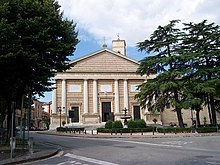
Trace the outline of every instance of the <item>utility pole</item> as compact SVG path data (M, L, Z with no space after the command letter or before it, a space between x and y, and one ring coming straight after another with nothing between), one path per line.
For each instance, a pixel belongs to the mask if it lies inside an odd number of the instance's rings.
M14 148L15 150L15 145L14 130L14 115L15 111L14 113L15 107L15 102L11 102L11 109L12 113L11 122L11 131L10 146L11 150L10 154L10 158L13 158Z
M28 140L29 138L29 131L30 127L31 113L31 109L32 97L32 93L30 89L29 94L28 98L29 96L28 106L28 122L27 126L28 130Z

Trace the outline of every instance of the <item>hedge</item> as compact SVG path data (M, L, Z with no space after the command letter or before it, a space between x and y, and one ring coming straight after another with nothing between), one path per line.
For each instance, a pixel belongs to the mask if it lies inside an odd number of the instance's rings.
M193 130L190 128L185 128L173 127L170 127L166 128L157 128L158 133L189 133Z
M140 128L125 128L119 129L121 128L115 129L111 129L101 128L97 128L97 132L104 133L129 133L133 132L131 133L142 132L152 132L154 130L155 132L156 128L157 127L153 127L149 126L150 127Z
M75 128L61 127L57 127L56 130L58 132L73 132L76 131L74 132L84 131L84 128Z
M198 133L206 133L217 132L217 127L200 127L196 129ZM219 130L219 127L218 128Z

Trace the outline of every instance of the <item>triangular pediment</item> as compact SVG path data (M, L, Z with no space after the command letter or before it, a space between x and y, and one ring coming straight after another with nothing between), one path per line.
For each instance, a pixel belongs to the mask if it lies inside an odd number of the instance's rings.
M134 73L136 72L139 65L140 64L136 61L124 55L111 51L107 49L103 49L103 50L98 51L88 55L72 61L70 63L74 65L73 67L72 67L68 70L65 72L100 72L98 73L107 72L113 72L111 73L118 72L123 72Z

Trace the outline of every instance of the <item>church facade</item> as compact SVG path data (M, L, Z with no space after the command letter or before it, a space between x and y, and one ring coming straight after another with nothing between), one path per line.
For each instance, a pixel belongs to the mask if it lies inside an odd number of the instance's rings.
M112 41L112 50L109 50L106 45L103 45L102 49L96 52L95 52L70 62L74 65L69 70L57 74L54 78L55 83L52 98L52 104L51 125L52 129L60 125L60 121L66 123L96 124L97 123L105 122L110 119L115 120L120 120L120 117L124 115L124 110L127 109L127 113L132 116L133 119L142 119L146 110L142 110L134 96L138 91L136 87L145 81L146 77L142 77L136 73L139 63L136 61L126 56L126 44L124 40L117 39Z
M135 97L138 91L137 86L141 84L149 78L152 77L142 77L136 73L140 63L126 56L126 44L124 40L117 39L112 41L112 50L108 49L106 45L104 44L101 50L92 53L70 62L73 66L65 72L57 73L54 79L54 89L52 95L52 101L51 122L50 129L54 129L64 124L94 124L103 123L110 119L113 120L121 120L121 117L124 116L125 110L127 110L127 114L133 119L143 119L148 123L153 123L152 121L155 117L158 122L156 123L167 125L170 123L177 123L176 112L172 111L169 107L162 113L152 114L147 109L142 109ZM193 114L195 118L195 112L189 111L183 111L184 122L190 125ZM203 114L203 116L208 116L208 114Z

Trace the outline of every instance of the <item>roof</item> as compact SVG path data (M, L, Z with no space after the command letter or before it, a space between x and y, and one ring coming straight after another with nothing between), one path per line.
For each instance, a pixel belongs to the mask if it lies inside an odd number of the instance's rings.
M121 54L110 50L106 48L100 50L84 56L74 60L69 63L74 65L68 70L65 72L129 72L127 73L133 72L133 73L137 71L137 69L139 66L139 62L133 59Z

